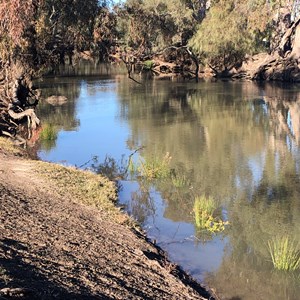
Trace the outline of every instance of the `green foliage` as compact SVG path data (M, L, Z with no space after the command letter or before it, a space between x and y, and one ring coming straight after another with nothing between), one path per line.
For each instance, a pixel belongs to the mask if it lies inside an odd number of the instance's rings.
M147 54L154 50L161 49L175 43L186 43L187 39L190 38L195 29L197 23L204 14L199 11L203 10L203 5L207 1L197 1L191 0L187 1L175 0L147 0L143 1L135 0L126 0L124 7L120 8L118 15L121 17L118 19L119 31L124 34L123 39L127 45L142 53Z
M233 5L234 1L221 1L213 7L212 7L204 21L200 25L196 33L190 41L190 46L200 55L206 57L206 61L219 71L230 68L244 57L246 53L251 50L251 39L248 32L246 30L246 19L235 10Z
M271 256L274 267L279 270L288 271L294 271L300 269L300 244L293 240L289 237L279 237L268 241L268 249Z
M195 198L194 209L196 211L205 211L207 214L212 215L214 211L215 211L217 207L215 202L213 198L212 197L208 197L202 196L201 197L197 197Z
M144 66L144 69L149 70L151 70L153 68L154 64L155 63L151 60L148 60L143 62Z
M47 124L43 125L42 130L40 134L40 139L43 140L52 141L56 140L57 136L57 132L55 128L52 124Z
M169 165L172 158L169 153L165 153L167 154L162 158L160 158L153 156L140 161L137 168L138 172L144 177L151 180L152 179L162 179L166 178L170 176L170 169Z
M172 174L171 179L173 186L177 188L182 188L188 186L190 183L188 179L187 179L185 175Z
M214 213L217 208L216 204L213 198L209 197L201 196L202 197L197 197L195 198L194 209L194 213L196 228L199 230L203 230L207 231L211 233L216 233L221 232L225 230L225 225L229 224L228 223L228 222L221 219L213 216Z
M46 123L42 126L42 129L39 137L41 142L41 147L47 151L51 150L55 145L56 143L57 135L57 131L55 127L52 124Z
M236 64L241 62L247 54L252 54L262 50L265 45L263 40L268 40L276 29L276 26L273 19L276 11L283 6L281 1L271 1L271 3L264 1L256 0L252 1L248 0L237 1L231 0L214 1L204 21L200 24L196 33L190 40L189 44L198 54L218 72L233 68Z
M109 47L115 39L115 23L116 18L114 14L106 8L106 0L88 0L84 1L56 0L7 0L0 3L0 38L0 60L5 61L9 59L17 59L27 63L34 71L43 67L59 63L63 63L65 54L71 55L74 50L82 51L87 50L100 46L99 53L104 46Z

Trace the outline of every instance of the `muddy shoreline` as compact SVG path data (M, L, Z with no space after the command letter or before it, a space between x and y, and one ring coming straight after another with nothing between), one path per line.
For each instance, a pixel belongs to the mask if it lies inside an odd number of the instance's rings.
M95 174L24 158L17 150L13 155L1 142L0 147L0 198L1 202L0 221L0 299L172 299L212 299L212 292L205 289L195 281L178 266L169 262L165 253L155 245L151 243L129 217L115 206L116 199L111 183ZM99 185L91 187L95 178L101 181ZM101 197L101 202L96 202L92 199ZM87 195L87 200L83 201L82 195ZM73 178L79 181L72 182Z

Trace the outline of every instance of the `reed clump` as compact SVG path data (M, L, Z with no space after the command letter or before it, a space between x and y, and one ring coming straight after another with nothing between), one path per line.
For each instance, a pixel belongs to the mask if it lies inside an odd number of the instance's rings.
M268 249L275 269L285 271L295 271L300 269L300 247L299 242L297 242L293 239L287 236L285 237L277 237L272 239L268 241Z
M149 157L143 160L140 160L137 167L135 167L135 168L141 176L151 180L152 179L162 179L166 178L170 176L170 163L172 158L168 152L167 152L165 156L162 158L160 158L156 156Z
M196 228L199 230L203 230L207 231L211 233L216 233L221 232L225 230L225 226L228 225L228 221L224 221L220 218L214 216L214 212L216 211L217 207L215 200L211 197L200 196L202 197L197 197L195 198L194 207L194 216Z
M174 174L171 176L171 180L174 187L179 188L185 188L183 187L189 186L190 182L189 181L186 177L187 176L183 175Z
M40 139L45 141L51 141L56 140L57 136L57 132L54 126L51 124L46 123L46 124L43 125L40 135Z

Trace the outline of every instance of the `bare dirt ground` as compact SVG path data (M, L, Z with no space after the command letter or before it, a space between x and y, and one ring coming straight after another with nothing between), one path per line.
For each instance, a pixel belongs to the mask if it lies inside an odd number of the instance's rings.
M136 232L129 227L109 220L103 211L78 203L68 193L65 197L57 194L57 187L50 181L37 174L34 169L35 161L27 160L6 154L0 148L0 299L161 299L209 299L209 294L176 266L168 262L162 251L147 241L143 234Z

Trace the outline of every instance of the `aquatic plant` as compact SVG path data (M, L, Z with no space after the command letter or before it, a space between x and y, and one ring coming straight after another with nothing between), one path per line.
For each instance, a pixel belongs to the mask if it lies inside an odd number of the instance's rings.
M300 268L300 248L299 243L287 236L288 237L278 237L268 241L268 249L272 259L273 264L275 269L279 270L288 271L294 271Z
M132 175L136 174L137 170L137 166L136 163L131 159L133 158L129 158L128 165L127 170L128 168L129 173Z
M174 174L171 176L171 180L174 187L178 188L182 188L189 185L189 180L187 179L185 175L182 175Z
M205 211L209 214L213 214L214 211L217 207L215 202L213 198L212 197L208 197L202 196L201 197L197 197L195 198L194 209L198 211Z
M195 198L194 209L194 213L196 228L199 230L205 230L210 232L213 233L221 232L225 230L225 226L229 224L229 222L227 221L223 221L221 218L212 216L217 208L216 204L213 198L209 197L201 196L202 197L197 197Z
M40 135L40 139L43 140L56 140L57 136L57 132L52 124L49 124L47 123L43 125Z
M169 165L172 158L168 152L167 152L165 156L161 159L161 158L155 156L149 157L143 160L140 159L137 168L136 168L141 175L142 176L148 179L161 179L166 178L171 175L170 174L170 169Z
M197 228L200 229L207 229L207 223L212 215L216 207L214 200L210 197L200 196L202 197L197 197L195 198L194 207L195 223Z

